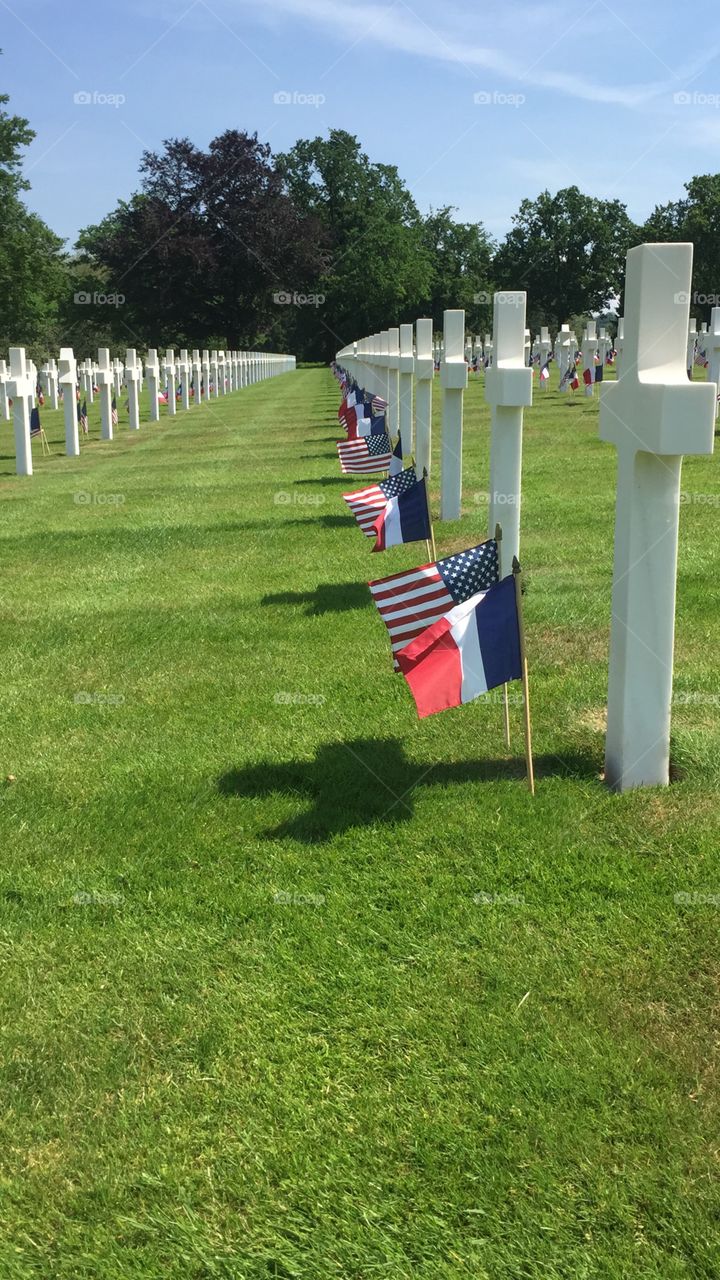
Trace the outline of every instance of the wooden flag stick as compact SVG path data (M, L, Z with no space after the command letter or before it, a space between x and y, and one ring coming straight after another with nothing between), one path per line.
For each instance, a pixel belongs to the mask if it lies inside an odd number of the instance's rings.
M432 550L432 557L433 561L437 561L437 556L434 531L430 501L428 483L428 473L426 467L423 470L423 479L425 483L426 498Z
M513 556L513 563L512 568L515 584L520 650L524 707L525 745L527 784L531 794L535 795L534 774L532 752L532 739L529 694L528 673L525 642L522 601L522 572L517 558Z
M508 685L506 681L503 685L503 706L504 734L505 746L509 749L511 744L510 729L509 700ZM502 539L502 526L496 522L495 531L495 539L498 545L498 560L500 563L500 555Z

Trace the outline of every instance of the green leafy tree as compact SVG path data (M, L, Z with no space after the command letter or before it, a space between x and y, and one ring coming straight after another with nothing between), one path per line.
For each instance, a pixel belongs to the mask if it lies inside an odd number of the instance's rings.
M720 304L720 173L694 176L685 186L686 196L677 201L656 207L642 228L641 240L650 241L689 241L694 245L693 266L693 296L690 313L701 321L709 321L712 307Z
M327 358L346 343L392 325L414 320L428 304L432 285L432 262L417 206L394 166L371 163L355 137L343 130L330 130L328 137L299 141L289 152L276 158L293 203L304 213L317 219L324 229L330 253L329 262L313 283L312 293L325 298L322 305L293 308L297 349L302 355Z
M254 345L260 338L270 341L285 329L285 311L273 302L273 293L284 288L303 289L324 263L322 228L313 217L302 215L293 204L272 161L269 147L253 135L230 130L213 140L205 153L185 138L167 141L162 152L144 152L141 164L141 191L124 201L98 225L85 229L79 237L80 265L104 277L106 291L124 296L126 302L117 311L115 326L133 330L139 338L154 345L206 345L219 334L231 348Z
M441 330L443 310L460 308L465 310L467 331L473 333L484 333L489 329L492 319L492 271L493 243L480 223L461 223L454 220L452 207L446 206L430 213L423 223L423 239L431 262L431 279L427 313L432 316L436 330Z
M62 253L63 243L37 215L29 212L21 198L21 193L30 186L21 176L22 151L35 136L26 119L8 113L5 108L9 100L8 95L0 95L0 249L0 346L25 345L33 355L44 354L56 335L58 303L66 287L66 271Z
M551 196L546 190L534 200L523 200L512 227L495 257L494 271L500 287L528 290L528 322L535 331L542 323L557 327L570 315L601 311L621 291L627 250L638 238L637 231L621 201L590 198L573 185Z

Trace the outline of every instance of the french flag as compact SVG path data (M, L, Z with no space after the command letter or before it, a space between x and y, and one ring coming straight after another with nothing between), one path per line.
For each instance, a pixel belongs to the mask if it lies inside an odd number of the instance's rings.
M594 371L588 367L583 370L583 380L586 386L592 385L594 378Z
M372 526L376 534L376 540L372 552L382 551L391 546L429 538L431 534L428 498L425 479L423 478L406 491L390 498L384 510Z
M515 579L510 575L488 589L477 593L461 604L457 605L396 654L398 664L409 685L420 718L467 703L505 682L522 678L519 629Z

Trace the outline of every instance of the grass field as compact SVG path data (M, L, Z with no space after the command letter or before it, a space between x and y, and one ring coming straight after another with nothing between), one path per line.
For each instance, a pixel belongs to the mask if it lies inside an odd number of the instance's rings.
M422 545L373 556L345 509L335 449L337 394L329 372L311 367L129 434L123 414L115 443L100 444L97 402L79 461L61 455L62 413L42 415L54 451L30 480L14 477L12 424L0 424L0 655L0 960L0 1278L6 1280L605 1280L709 1280L720 1274L718 1053L720 753L718 473L715 459L688 459L683 470L672 787L615 797L602 784L616 454L597 439L597 402L537 390L525 420L523 560L537 768L536 799L524 788L520 708L513 707L513 751L505 752L495 697L418 723L405 681L392 673L386 634L365 582L424 560ZM479 542L487 528L488 422L480 379L466 394L464 519L437 528L439 554Z

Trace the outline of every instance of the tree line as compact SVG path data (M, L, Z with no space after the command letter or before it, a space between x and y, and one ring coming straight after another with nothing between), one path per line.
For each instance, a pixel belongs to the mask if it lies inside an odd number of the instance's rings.
M0 96L0 191L4 216L0 232L0 347L24 343L38 356L70 343L81 353L105 345L115 349L174 346L290 350L307 360L325 360L354 337L429 314L439 330L445 307L465 308L469 332L483 334L491 328L492 294L496 288L527 289L530 330L621 307L624 265L627 248L647 240L691 240L695 244L693 315L707 321L720 283L720 174L692 177L681 199L656 207L643 225L632 222L622 201L588 196L575 186L523 200L503 241L496 243L481 224L461 222L450 205L422 214L396 167L370 161L356 137L342 129L296 143L288 152L276 154L254 134L228 129L203 150L187 139L172 139L141 157L138 190L97 224L83 229L71 251L23 202L22 153L34 136L28 121L6 112L7 96Z

